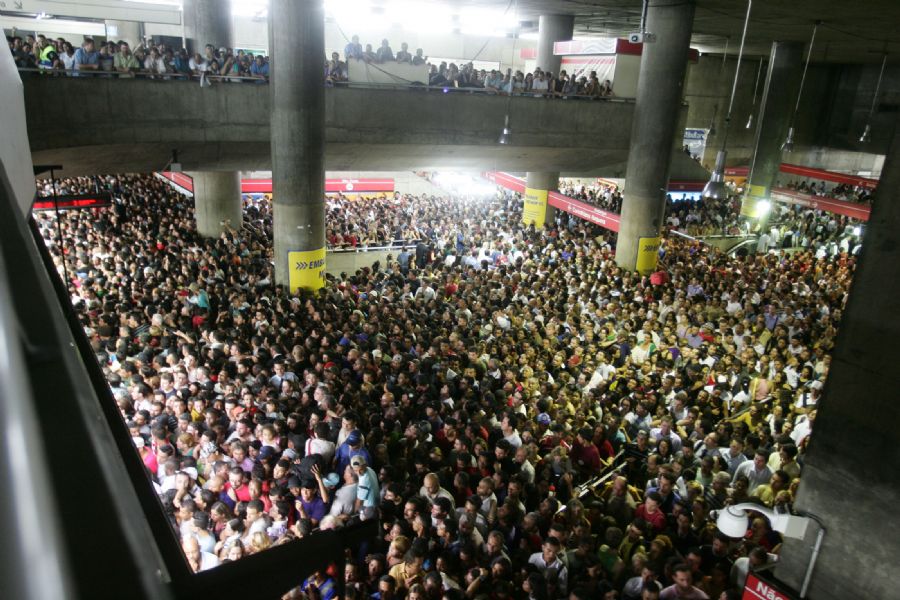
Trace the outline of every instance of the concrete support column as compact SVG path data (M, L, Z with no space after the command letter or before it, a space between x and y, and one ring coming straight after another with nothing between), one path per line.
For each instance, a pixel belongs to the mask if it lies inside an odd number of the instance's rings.
M539 26L536 65L544 71L549 71L555 75L559 74L561 63L561 57L553 54L553 44L558 41L568 41L572 39L574 24L574 15L540 15L539 20Z
M324 163L325 145L325 94L322 64L324 53L324 10L321 2L297 2L293 0L271 0L269 10L271 73L271 145L274 204L274 233L275 281L295 292L301 289L317 289L324 285L325 253Z
M216 47L232 47L232 19L230 7L230 2L222 2L218 0L183 0L183 24L185 45L189 52L198 52L202 54L206 44L212 44Z
M695 4L693 0L676 3L666 0L650 0L647 15L647 31L657 36L654 42L644 44L640 67L629 154L626 172L624 199L615 258L619 266L630 271L650 272L655 269L658 256L659 238L662 227L670 162L680 110Z
M242 203L240 187L240 176L238 172L190 172L193 182L193 191L197 229L201 236L209 238L218 237L225 229L226 224L237 231L242 227Z
M559 172L528 172L526 180L526 190L523 200L523 223L527 225L533 223L537 229L541 229L545 223L553 223L555 219L555 209L548 204L548 192L553 191L558 191L559 177Z
M835 351L814 424L794 508L802 514L806 510L818 516L827 530L812 576L808 597L823 600L854 598L897 598L896 558L900 552L898 536L886 533L892 529L892 508L900 505L900 457L899 404L895 398L900 381L900 347L893 342L900 333L898 299L900 292L900 121L896 123L883 169L846 308L843 313ZM819 528L811 523L804 540L787 539L774 574L795 589L801 589Z
M781 146L786 137L799 88L802 70L802 57L804 44L800 42L776 42L772 45L754 140L754 152L744 198L742 203L741 214L751 219L755 227L763 228L767 222L770 205L770 191L776 180L782 160Z
M107 20L104 23L108 40L117 42L125 40L133 50L142 40L142 23L133 21Z

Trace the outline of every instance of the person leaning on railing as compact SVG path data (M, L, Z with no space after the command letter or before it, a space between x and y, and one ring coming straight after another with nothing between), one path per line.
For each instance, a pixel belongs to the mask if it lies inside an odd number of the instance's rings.
M141 69L141 65L136 57L131 51L128 43L123 41L119 45L119 50L115 55L113 61L114 68L120 77L133 77L135 72Z
M79 76L85 71L93 72L99 70L100 66L100 58L99 54L94 47L94 40L90 38L86 38L79 49L75 51L74 58L74 76Z
M156 47L152 47L144 60L144 71L148 72L152 78L163 76L170 72L165 60Z
M264 83L268 80L270 72L269 64L265 56L261 55L256 55L255 60L251 63L250 72L251 77L258 79L257 83Z

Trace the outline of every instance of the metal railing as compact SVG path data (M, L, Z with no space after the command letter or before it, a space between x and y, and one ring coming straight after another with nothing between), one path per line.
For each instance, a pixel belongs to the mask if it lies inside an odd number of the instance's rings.
M515 92L511 94L503 91L490 90L482 87L458 87L454 85L432 85L415 82L408 83L404 82L390 83L339 81L325 81L325 87L393 90L400 89L447 94L474 94L507 98L509 96L522 98L597 101L612 103L634 103L634 98L625 98L614 96L595 96L580 94L538 94L532 91ZM179 81L200 83L201 75L175 72L163 74L158 74L142 70L126 73L115 71L75 71L59 69L18 68L19 73L31 73L50 78L65 78L74 77L80 79L122 79L126 80L141 79L160 81ZM269 77L250 77L233 75L207 74L204 78L215 83L242 83L269 84Z
M394 240L388 245L365 245L361 244L354 247L340 247L326 246L327 252L338 253L361 253L377 251L400 251L404 249L414 249L420 240Z
M0 483L4 491L0 494L0 509L5 517L0 522L0 537L11 550L0 567L0 579L5 597L27 600L62 600L71 597L72 592L69 568L51 492L50 473L38 428L34 397L27 379L18 322L13 310L11 282L2 253L0 253L0 449ZM0 202L11 202L12 194L0 164ZM34 572L32 577L22 575Z

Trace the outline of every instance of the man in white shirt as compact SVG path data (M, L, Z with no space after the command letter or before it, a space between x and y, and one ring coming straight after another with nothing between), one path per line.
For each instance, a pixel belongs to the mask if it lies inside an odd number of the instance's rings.
M679 435L672 430L673 418L667 415L661 418L659 427L651 429L650 436L653 440L658 441L664 438L669 440L671 449L674 454L682 450L682 441Z
M561 547L560 541L555 536L549 536L543 543L541 552L537 552L531 555L528 562L532 565L536 566L541 573L546 577L549 571L554 570L557 575L558 592L560 596L565 596L567 592L567 568L558 557Z
M501 431L504 437L502 438L509 442L513 449L517 449L522 446L522 440L516 428L519 419L515 413L507 412L506 411L501 422Z
M540 72L533 80L532 85L532 91L536 97L546 96L549 91L549 81L545 76L544 72Z
M749 482L748 494L752 495L760 485L768 484L772 477L772 471L767 464L767 456L765 452L761 450L757 450L752 461L747 461L738 466L735 470L732 482L739 476L746 476Z
M535 478L535 469L528 458L528 451L525 446L521 446L516 449L514 458L515 462L519 464L520 468L519 473L523 478L527 484L533 483Z
M313 437L308 440L306 444L305 451L306 455L319 454L324 458L326 464L332 464L335 452L335 444L327 439L330 429L327 423L321 422L316 425Z
M199 572L214 568L219 565L219 560L216 555L208 552L201 552L200 546L198 540L194 537L186 537L182 542L182 547L191 567L194 572Z
M438 476L434 473L428 473L424 478L423 485L419 491L419 495L423 497L432 504L438 497L448 498L455 508L455 502L452 494L440 486L440 482Z

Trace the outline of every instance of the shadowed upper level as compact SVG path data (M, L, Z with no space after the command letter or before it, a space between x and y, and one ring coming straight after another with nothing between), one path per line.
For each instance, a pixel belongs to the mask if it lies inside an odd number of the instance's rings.
M483 170L592 172L613 176L624 174L634 105L624 101L551 100L525 97L505 97L435 90L351 88L327 88L326 97L327 169L339 171L363 170L472 169ZM220 83L204 89L194 82L91 78L52 78L26 74L23 78L26 99L28 132L35 164L64 164L63 174L154 171L164 168L175 148L185 170L266 170L270 168L270 93L267 85ZM509 145L497 144L507 111L513 133ZM672 176L686 176L693 166L673 170Z

